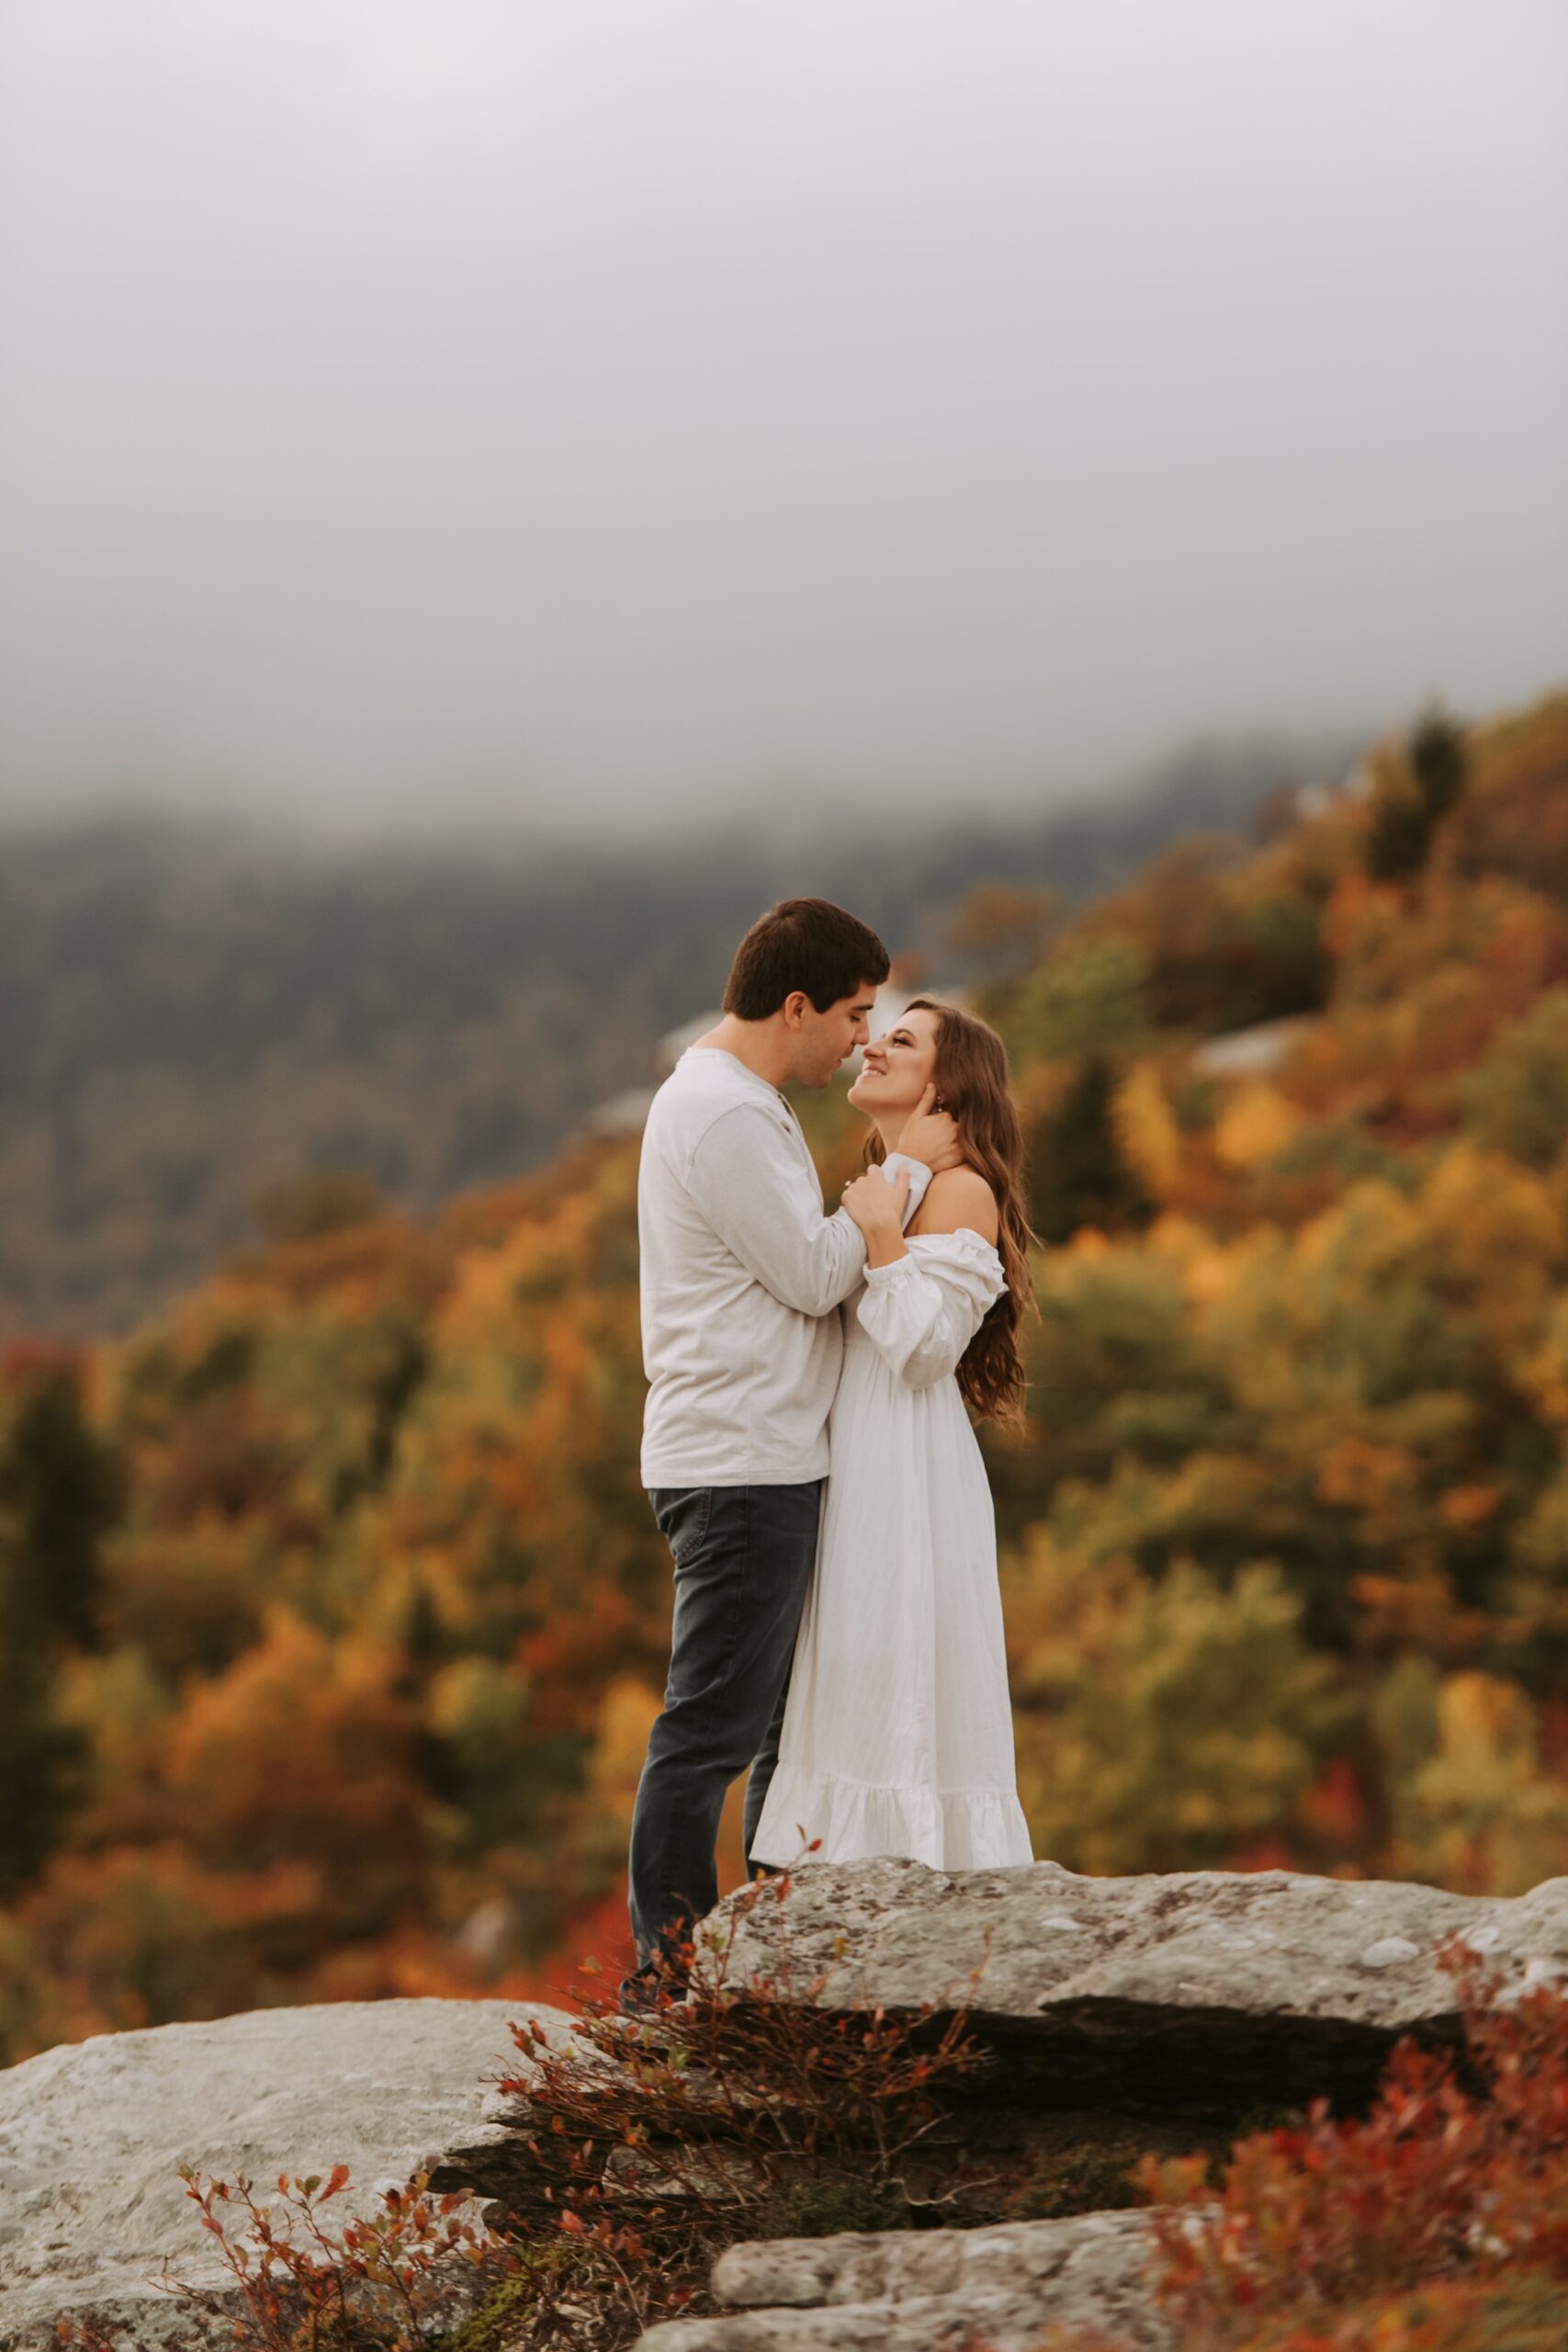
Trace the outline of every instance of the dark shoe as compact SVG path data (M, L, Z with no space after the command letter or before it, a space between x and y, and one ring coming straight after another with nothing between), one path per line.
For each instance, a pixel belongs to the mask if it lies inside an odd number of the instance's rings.
M662 1968L644 1968L623 1979L619 1988L619 2006L623 2016L638 2020L656 2018L665 2013L670 2007L684 2003L687 1989L682 1980Z

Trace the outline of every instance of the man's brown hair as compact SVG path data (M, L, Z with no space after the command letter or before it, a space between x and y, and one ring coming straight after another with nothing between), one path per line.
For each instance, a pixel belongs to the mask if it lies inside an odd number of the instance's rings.
M752 925L737 950L723 1000L723 1012L747 1021L767 1020L795 991L803 991L819 1014L865 985L878 985L889 976L890 957L877 935L847 911L824 899L804 898L782 901Z

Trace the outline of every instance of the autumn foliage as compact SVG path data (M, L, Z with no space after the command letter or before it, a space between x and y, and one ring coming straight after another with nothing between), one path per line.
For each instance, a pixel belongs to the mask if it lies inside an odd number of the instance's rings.
M350 2184L349 2167L340 2163L327 2177L279 2175L270 2193L243 2176L231 2182L186 2168L186 2192L231 2279L239 2308L232 2333L248 2352L408 2352L449 2335L452 2323L466 2316L487 2283L517 2274L518 2258L468 2192L434 2193L427 2173L415 2174L404 2187L382 2189L371 2212L338 2219L331 2208ZM184 2290L195 2304L207 2299Z
M1487 2347L1560 2341L1568 2319L1568 1999L1555 1984L1506 1995L1461 1945L1446 1957L1463 1984L1464 2046L1461 2057L1404 2041L1395 2049L1372 2107L1363 2118L1336 2119L1320 2100L1301 2123L1238 2141L1216 2192L1203 2160L1145 2160L1140 2183L1154 2201L1162 2298L1179 2325L1181 2343L1213 2352L1487 2352Z
M985 1439L998 1507L1021 1780L1037 1851L1089 1871L1284 1864L1506 1894L1568 1865L1568 701L1480 726L1422 725L1371 751L1353 786L1277 808L1260 839L1190 842L1096 905L984 924L983 1004L1007 1033L1029 1136L1040 1315L1028 1338L1032 1413L1021 1441ZM670 1570L639 1485L635 1143L610 1141L419 1223L320 1174L268 1204L263 1238L131 1338L79 1350L19 1345L0 1360L0 1749L12 1801L0 1826L0 2056L87 2032L285 2001L431 1992L549 1996L589 1946L619 1962L626 1826L669 1638ZM855 1124L838 1096L802 1104L826 1174L848 1172Z

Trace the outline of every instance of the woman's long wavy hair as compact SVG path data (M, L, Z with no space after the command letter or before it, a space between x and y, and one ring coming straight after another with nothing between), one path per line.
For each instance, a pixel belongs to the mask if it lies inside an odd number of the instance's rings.
M987 1023L955 1006L918 997L905 1010L930 1010L936 1017L934 1079L937 1104L955 1120L965 1161L987 1178L999 1208L998 1250L1008 1286L990 1308L956 1369L960 1391L977 1415L1015 1430L1023 1426L1024 1374L1018 1345L1020 1321L1034 1296L1028 1251L1033 1238L1025 1211L1022 1184L1022 1138L1002 1039ZM874 1125L864 1148L867 1165L882 1161L886 1147Z

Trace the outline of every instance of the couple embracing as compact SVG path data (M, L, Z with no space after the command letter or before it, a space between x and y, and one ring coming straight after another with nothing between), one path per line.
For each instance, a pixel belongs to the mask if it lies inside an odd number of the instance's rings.
M675 1595L670 1677L639 1782L630 1845L630 1909L640 1969L623 1990L635 2007L716 1898L715 1845L727 1787L750 1766L743 1836L749 1868L892 1854L951 1870L1026 1863L1032 1855L1016 1789L991 1497L969 1415L1016 1419L1023 1388L1015 1334L1029 1291L1019 1130L1000 1039L960 1009L917 998L887 1034L868 1043L869 1017L890 961L875 933L825 899L785 900L754 925L737 952L717 1025L684 1053L650 1107L638 1181L645 1371L649 1376L641 1475L674 1562ZM857 1047L864 1057L849 1099L870 1120L865 1167L828 1216L809 1149L783 1087L824 1087Z

